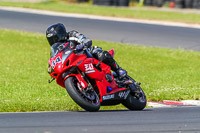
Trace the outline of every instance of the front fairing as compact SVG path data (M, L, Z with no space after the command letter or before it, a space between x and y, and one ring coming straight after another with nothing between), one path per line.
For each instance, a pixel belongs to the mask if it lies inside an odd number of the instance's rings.
M53 75L51 74L49 74L55 78L56 75L57 76L58 73L60 73L62 66L63 61L64 63L63 59L66 58L65 59L72 53L72 50L69 49L69 44L69 43L64 44L63 42L63 44L59 43L54 43L56 44L52 45L51 50L51 56L48 63L49 63L51 72L57 73L55 74L57 75L53 74ZM67 51L70 50L71 52L67 52L65 55L65 51ZM62 57L64 56L64 58Z
M53 47L52 50L52 55L50 59L49 60L49 64L51 68L52 69L53 69L52 73L50 73L51 76L56 79L57 84L58 84L63 87L64 87L64 73L65 73L72 70L72 69L75 70L77 66L77 64L86 59L88 57L82 53L85 53L83 52L77 52L71 49L67 46L66 46L61 50L57 47Z
M64 50L69 49L69 42L67 43L56 43L51 46L51 58L53 58L60 52Z
M64 64L65 60L71 55L73 51L70 49L66 49L63 51L62 58L62 64Z

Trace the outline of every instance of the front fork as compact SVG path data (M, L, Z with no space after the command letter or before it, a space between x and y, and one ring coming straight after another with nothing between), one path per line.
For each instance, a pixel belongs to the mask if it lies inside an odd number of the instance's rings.
M85 82L84 75L78 70L77 69L78 74L69 74L64 77L64 81L69 77L73 76L76 77L76 78L80 84L83 89L85 89L89 86L87 82L86 80Z
M82 88L85 89L87 92L88 90L94 90L92 85L91 84L87 77L87 79L85 73L79 70L78 70L78 72L81 76L84 82L85 81L85 83L87 84L87 87L86 88ZM86 89L87 88L87 89Z

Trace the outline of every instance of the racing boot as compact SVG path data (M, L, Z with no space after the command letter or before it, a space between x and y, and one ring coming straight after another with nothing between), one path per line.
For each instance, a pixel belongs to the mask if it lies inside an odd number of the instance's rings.
M116 72L119 78L120 79L124 79L122 78L126 77L127 73L127 71L121 68L118 70L116 71L118 72Z
M111 65L111 69L116 73L119 79L122 79L127 76L127 71L123 69L120 67L119 66L116 62L116 61L113 62L115 63Z
M124 78L127 74L127 71L121 68L114 59L108 51L103 51L101 48L97 47L94 46L91 51L92 51L92 55L98 59L100 61L101 61L106 64L110 66L111 67L111 71L112 69L117 75L120 80Z

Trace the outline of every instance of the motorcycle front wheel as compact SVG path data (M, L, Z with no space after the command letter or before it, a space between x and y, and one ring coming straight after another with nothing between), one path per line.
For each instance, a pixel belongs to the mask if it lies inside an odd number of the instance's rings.
M73 100L81 107L87 111L94 112L99 110L100 106L100 101L98 96L96 92L92 89L83 89L78 81L75 77L70 77L65 80L65 87L68 93Z

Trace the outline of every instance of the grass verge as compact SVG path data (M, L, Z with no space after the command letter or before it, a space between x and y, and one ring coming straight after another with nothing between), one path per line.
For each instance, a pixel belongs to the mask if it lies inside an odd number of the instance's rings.
M75 110L82 110L79 106L74 103L67 93L65 89L60 87L55 82L50 84L46 81L50 78L47 72L47 63L48 61L50 48L46 40L44 35L24 32L4 30L0 30L0 58L1 56L0 65L1 69L0 70L1 75L0 78L0 112L32 111L52 111ZM148 100L161 101L164 99L172 100L195 99L200 99L200 83L199 85L200 77L200 53L191 51L177 50L129 45L114 43L97 41L93 41L93 45L97 45L106 50L113 48L116 50L115 58L122 68L126 69L131 77L138 81L142 82L142 86L147 96ZM120 106L107 107L103 107L100 109L120 109L124 108L121 104Z
M74 13L88 14L106 16L122 17L126 18L130 18L143 19L152 20L171 21L176 22L193 23L200 24L200 14L192 13L184 13L173 11L175 12L169 11L161 11L154 9L149 10L142 8L126 8L112 7L94 6L90 4L76 4L53 0L54 1L50 1L37 3L9 2L4 2L0 1L0 6L9 6L18 7L31 8L45 10L57 11L61 12Z

